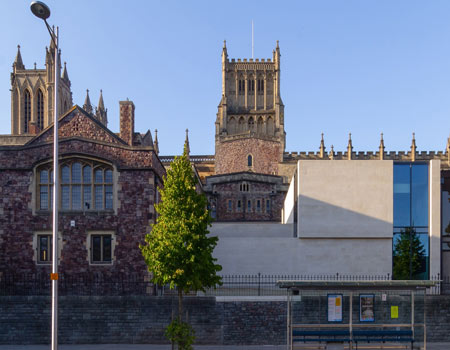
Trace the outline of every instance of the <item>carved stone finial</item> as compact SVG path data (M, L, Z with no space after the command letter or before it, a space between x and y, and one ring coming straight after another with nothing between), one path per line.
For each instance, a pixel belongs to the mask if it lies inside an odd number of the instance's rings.
M384 149L385 149L383 137L383 133L381 133L381 136L379 150L379 154L380 160L384 160Z
M412 140L411 151L411 161L413 161L413 163L416 159L416 148L417 150L415 138L415 133L413 132L412 136L413 136Z
M188 134L189 130L187 128L186 131L186 136L184 148L184 153L185 151L186 155L188 158L189 159L190 152L189 139Z
M349 133L349 137L347 151L347 159L350 160L352 159L352 152L353 148L352 144L351 133Z
M321 140L320 144L319 151L320 158L324 158L325 156L325 150L326 148L324 144L324 133L321 133Z
M154 146L154 149L157 155L159 155L159 148L158 137L157 135L158 131L159 130L155 129L155 138L153 146Z
M334 148L332 144L331 146L331 150L329 155L329 159L332 160L334 160Z

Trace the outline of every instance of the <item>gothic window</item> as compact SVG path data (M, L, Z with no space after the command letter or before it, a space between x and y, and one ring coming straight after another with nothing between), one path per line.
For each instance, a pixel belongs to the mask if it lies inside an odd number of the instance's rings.
M261 117L259 117L257 123L257 133L259 133L259 134L263 133L263 118Z
M261 210L261 201L259 198L256 202L256 208L257 212L260 212Z
M37 125L41 131L44 127L44 97L42 92L39 88L38 90L37 97Z
M266 212L269 213L271 209L271 204L269 199L267 199L266 202Z
M249 82L248 80L249 87L248 85L249 94L252 95L254 94L255 88L255 80L253 78L250 78Z
M241 200L238 200L237 203L237 211L240 212L242 211L242 205Z
M228 133L231 134L235 134L236 132L236 119L233 117L232 116L229 120L228 125Z
M228 200L228 209L227 207L228 212L232 212L233 203L232 200Z
M251 212L252 204L251 205L251 200L248 200L247 203L247 211L250 212Z
M81 211L100 211L113 209L113 171L111 167L107 165L92 161L74 159L63 163L60 169L60 207L62 210ZM52 206L53 172L50 165L45 165L38 168L37 172L38 186L38 208L41 210L50 210Z
M272 117L268 117L267 122L267 134L273 136L274 134L274 122Z
M27 133L29 132L29 124L31 120L31 96L29 91L27 90L25 90L24 95L24 132Z
M263 94L264 90L264 80L262 79L258 79L257 88L257 90L259 94Z
M248 121L248 129L250 132L254 132L254 122L253 117L250 117Z
M240 117L239 122L239 133L243 133L245 130L245 121L244 117Z
M248 155L247 160L247 166L249 167L253 167L253 157L252 155Z
M245 93L245 80L241 79L239 81L239 94L242 95Z

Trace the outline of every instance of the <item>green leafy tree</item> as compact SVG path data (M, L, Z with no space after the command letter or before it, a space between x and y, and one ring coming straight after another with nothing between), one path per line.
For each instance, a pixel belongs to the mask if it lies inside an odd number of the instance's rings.
M425 250L423 244L421 243L418 235L413 228L407 228L401 232L400 237L395 244L394 249L394 255L393 278L399 280L409 280L414 278L420 272Z
M221 277L216 274L223 268L216 263L217 259L213 258L212 253L217 243L218 237L208 237L211 220L207 207L206 197L196 191L197 180L194 176L185 148L183 155L175 158L164 180L164 188L160 188L161 202L155 205L156 210L159 215L150 233L145 236L145 244L140 247L149 271L152 273L152 282L161 285L169 284L171 289L177 288L179 303L177 323L173 321L166 334L172 334L171 339L177 341L179 349L189 349L190 333L185 328L190 326L182 323L183 301L183 293L202 290L221 284ZM187 334L189 339L180 340L180 335Z

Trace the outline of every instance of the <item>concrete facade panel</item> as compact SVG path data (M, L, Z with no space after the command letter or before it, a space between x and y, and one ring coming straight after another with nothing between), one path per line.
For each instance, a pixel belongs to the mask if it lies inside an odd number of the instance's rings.
M393 226L393 161L360 161L356 160L344 161L306 161L299 161L299 170L298 227L299 237L310 238L319 238L323 237L336 238L392 238Z

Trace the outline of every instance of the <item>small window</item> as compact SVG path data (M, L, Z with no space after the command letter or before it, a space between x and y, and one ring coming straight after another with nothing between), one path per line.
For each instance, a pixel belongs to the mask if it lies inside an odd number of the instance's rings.
M260 212L261 210L261 200L258 199L256 204L256 208L257 212Z
M228 200L228 212L231 212L232 210L233 204L232 200Z
M271 208L271 204L269 199L267 199L266 202L266 212L270 212Z
M248 167L253 167L253 159L252 155L248 155L247 159Z
M91 263L112 263L112 235L107 235L91 235Z
M27 133L29 132L29 124L31 120L31 96L29 91L27 90L25 90L24 97L24 106L23 104L24 110L24 132Z
M37 235L37 241L38 259L38 263L51 263L52 261L52 235L45 234L41 235Z
M249 190L249 184L245 182L244 182L240 184L240 191L243 192L248 192Z
M241 200L238 200L237 203L237 211L240 212L242 211L242 205Z
M247 208L248 212L250 212L252 207L251 200L248 200L247 203Z

